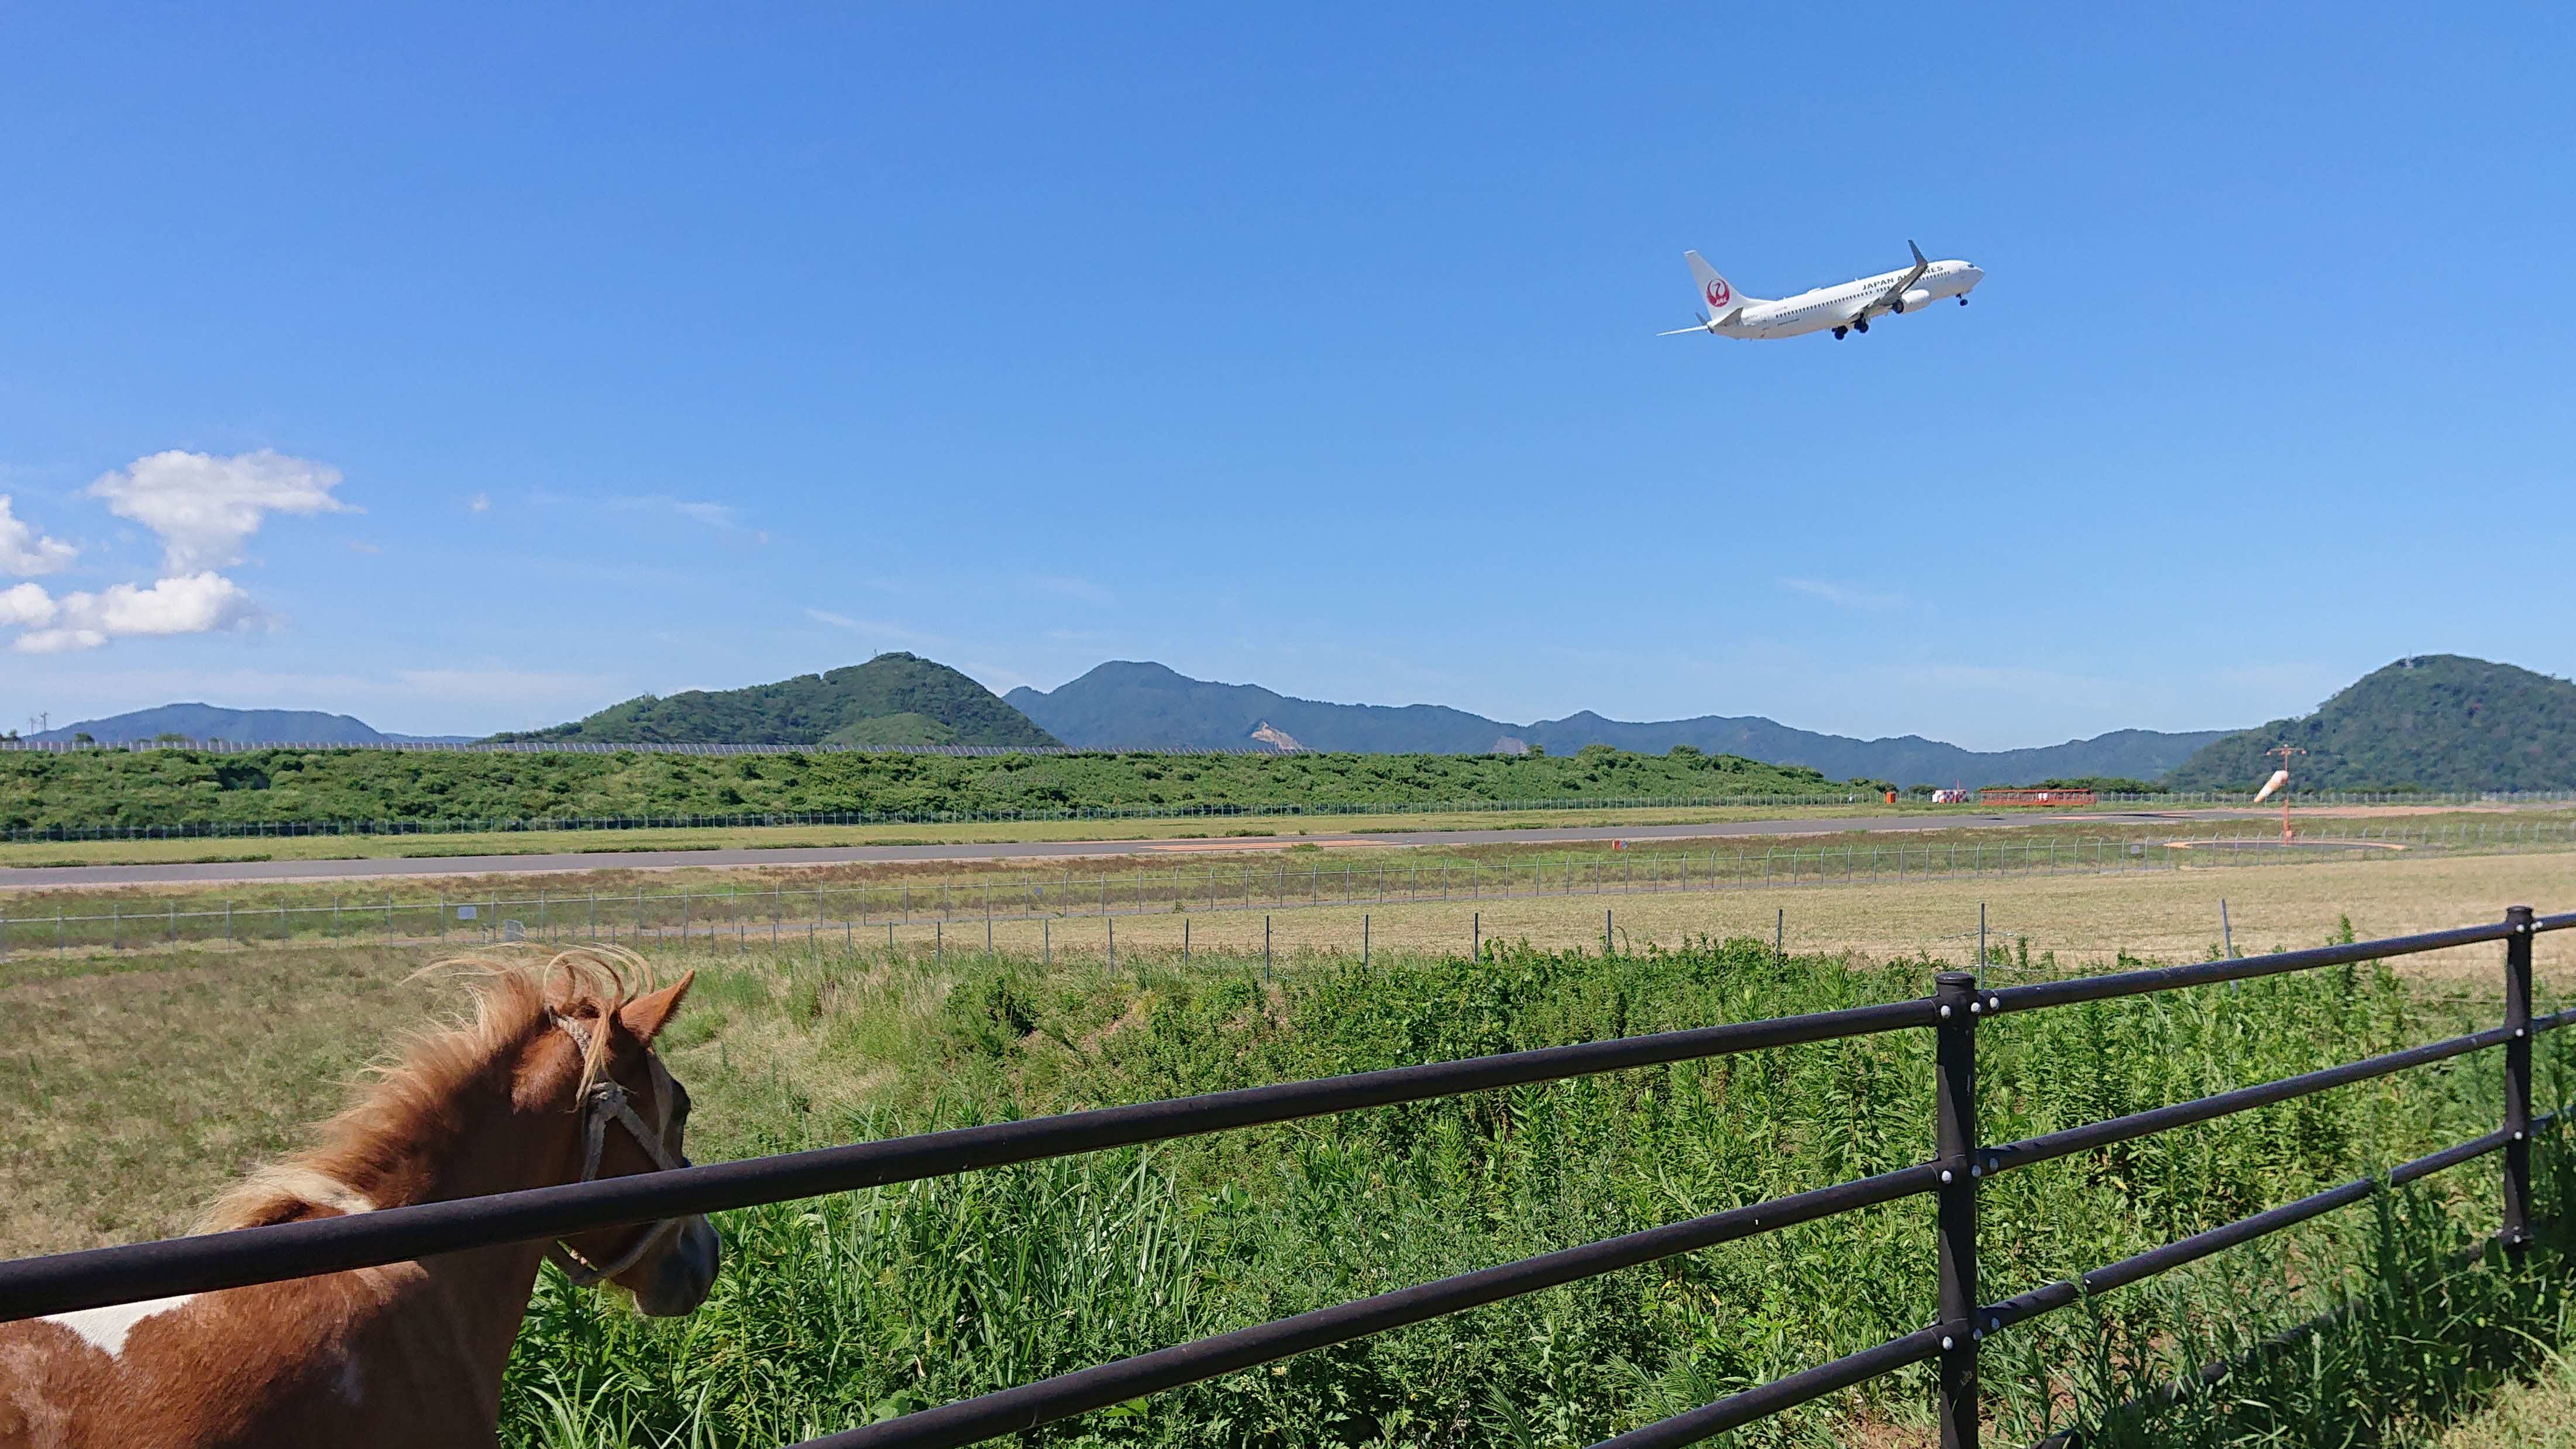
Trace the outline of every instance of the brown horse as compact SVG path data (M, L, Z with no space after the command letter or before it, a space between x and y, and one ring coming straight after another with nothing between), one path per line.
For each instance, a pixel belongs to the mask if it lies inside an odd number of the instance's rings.
M0 1324L0 1445L8 1449L195 1449L199 1446L452 1446L495 1444L504 1368L542 1261L551 1256L580 1282L611 1281L630 1291L645 1314L683 1315L704 1301L719 1266L720 1240L702 1216L571 1237L558 1244L508 1244L379 1267ZM582 950L538 964L484 958L456 963L471 979L477 1009L471 1025L421 1035L356 1105L324 1126L316 1147L241 1184L215 1206L202 1228L221 1231L679 1167L689 1099L651 1048L693 979L630 997L621 968L643 965L626 953Z

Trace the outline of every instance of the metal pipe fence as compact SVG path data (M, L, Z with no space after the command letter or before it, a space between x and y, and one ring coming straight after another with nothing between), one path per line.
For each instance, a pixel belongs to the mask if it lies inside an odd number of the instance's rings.
M1614 1437L1618 1449L1688 1444L1917 1362L1935 1360L1943 1449L1974 1449L1979 1434L1979 1352L1984 1340L2041 1315L2295 1225L2393 1187L2500 1152L2500 1239L2517 1258L2531 1239L2530 1134L2561 1117L2531 1115L2531 1041L2576 1021L2576 1010L2532 1016L2532 941L2537 932L2576 927L2576 914L2541 917L2518 905L2501 922L2376 941L1987 990L1971 972L1941 972L1932 996L1872 1006L1383 1070L346 1216L0 1263L0 1321L377 1265L493 1243L525 1241L1342 1112L1668 1063L1911 1029L1935 1032L1935 1160L1350 1302L1092 1367L808 1441L798 1449L938 1449L980 1441L1429 1318L1886 1202L1930 1193L1936 1199L1938 1321L1896 1339ZM2504 1023L2497 1027L2359 1062L2012 1143L1984 1144L1978 1130L1976 1071L1979 1026L2000 1016L2491 942L2503 942ZM2501 1046L2507 1085L2498 1130L2066 1280L1989 1300L1979 1274L1975 1228L1979 1189L1989 1177L2037 1162Z
M890 881L746 890L492 894L419 898L335 896L330 903L112 903L106 912L13 913L0 895L0 959L29 952L115 951L212 944L477 944L516 940L633 942L842 934L909 928L1170 914L1806 887L1845 883L2161 871L2335 859L2394 857L2407 850L2477 851L2576 848L2576 821L2325 825L2287 850L2276 840L2210 834L2166 839L2003 840L1907 845L1902 842L1678 851L1620 850L1595 858L1491 862L1279 861L1092 874L1020 872L932 882Z
M67 754L167 750L214 754L243 754L267 751L489 754L665 754L710 755L872 754L983 757L1139 753L1170 756L1271 755L1302 753L1268 746L1208 747L1157 747L1138 751L1087 749L1066 746L770 744L766 743L612 742L522 740L238 741L179 739L89 741L39 740L0 737L0 752Z

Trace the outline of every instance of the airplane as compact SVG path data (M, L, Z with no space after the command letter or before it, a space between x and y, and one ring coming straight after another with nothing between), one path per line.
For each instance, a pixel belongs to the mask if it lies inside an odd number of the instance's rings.
M1983 280L1983 270L1964 260L1928 261L1915 243L1908 241L1914 260L1910 269L1894 271L1773 301L1743 296L1694 249L1684 254L1708 309L1694 326L1657 334L1667 336L1698 332L1747 339L1767 339L1797 336L1830 329L1838 341L1854 330L1865 334L1873 317L1919 309L1946 297L1966 306L1969 292Z

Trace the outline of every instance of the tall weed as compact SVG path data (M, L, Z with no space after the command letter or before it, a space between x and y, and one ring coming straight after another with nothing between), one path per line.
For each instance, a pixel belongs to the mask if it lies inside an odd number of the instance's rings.
M726 1214L729 1265L707 1307L680 1322L649 1322L547 1275L511 1366L505 1437L519 1445L770 1446L1393 1288L1925 1160L1931 1151L1930 1036L1910 1031L1488 1093ZM1777 957L1767 942L1739 940L1617 956L1505 949L1487 960L1379 956L1266 982L1257 962L1142 963L1114 977L979 959L929 983L888 978L893 967L823 958L788 967L789 983L716 985L729 1024L699 1049L731 1053L729 1032L785 1032L801 1043L797 1069L727 1095L747 1119L718 1128L740 1153L1924 995L1934 964ZM1280 1446L1578 1444L1916 1329L1932 1318L1933 1248L1928 1199L1850 1214L1304 1355L1023 1436L1031 1443ZM2491 1129L2502 1099L2491 1053L2003 1176L1985 1190L1982 1258L1989 1297L2019 1292ZM2409 989L2386 970L2365 967L2007 1017L1981 1033L1982 1134L1995 1142L2316 1068L2486 1024L2493 1007ZM2179 1283L2134 1289L1999 1337L1987 1380L2000 1427L2127 1429L2118 1409L2194 1353L2229 1354L2322 1305L2379 1303L2368 1287L2458 1243L2494 1194L2472 1167L2367 1213L2336 1214L2283 1244L2229 1254ZM1829 1442L1858 1420L1922 1423L1930 1380L1920 1368L1736 1436L1745 1445ZM2455 1379L2467 1392L2521 1361L2422 1349L2410 1380L2375 1357L2313 1365L2433 1407ZM2346 1306L2352 1322L2524 1325L2549 1309L2491 1295ZM2224 1416L2280 1435L2304 1411L2282 1368L2232 1374L2280 1403ZM833 1107L835 1079L893 1077L865 1109Z

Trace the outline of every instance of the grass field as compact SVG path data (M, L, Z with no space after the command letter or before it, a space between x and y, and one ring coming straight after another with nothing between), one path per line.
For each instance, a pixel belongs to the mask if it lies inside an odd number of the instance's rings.
M2272 865L2221 855L2187 868L2091 873L2096 851L2072 849L2060 874L1991 869L1999 854L2050 856L2050 831L1961 831L1905 836L1912 875L1867 875L1877 843L1856 844L1851 884L1835 837L1750 847L1726 887L1622 891L1678 877L1677 855L1541 846L1342 851L1295 848L1247 856L1095 858L1044 871L940 862L648 872L597 870L531 880L481 876L353 890L331 882L8 892L0 897L0 980L45 971L121 940L127 951L230 935L247 952L330 939L361 945L435 938L468 945L498 917L516 918L547 939L631 939L639 922L653 950L684 921L742 947L800 941L971 953L986 947L981 889L995 887L990 943L1003 952L1106 954L1112 926L1097 913L1104 897L1120 912L1113 927L1122 953L1158 955L1194 950L1260 954L1266 929L1277 961L1381 949L1467 952L1473 940L1598 947L1606 914L1624 946L1776 931L1791 949L1966 961L1984 905L1993 943L2075 965L2123 952L2181 958L2218 952L2225 901L2236 949L2250 952L2323 934L2348 915L2367 935L2391 935L2495 916L2508 903L2576 902L2576 852L2489 855L2382 851ZM1806 856L1800 885L1761 853L1795 848ZM1432 900L1375 900L1372 873L1383 867L1394 895L1418 888ZM2557 971L2576 945L2551 936L2542 944L2543 971ZM1690 880L1706 882L1721 852L1700 850ZM461 901L480 902L474 923L449 918ZM1058 913L1052 920L1010 917L1033 904ZM1367 904L1306 904L1349 892ZM2201 858L2157 850L2150 862ZM1550 894L1531 893L1531 864ZM2408 970L2446 969L2428 957Z
M438 950L301 946L18 960L0 965L0 1002L16 1028L0 1051L0 1114L17 1125L0 1157L0 1252L51 1250L167 1233L232 1173L323 1112L394 1014L431 1003L404 979ZM2515 902L2556 910L2576 902L2576 856L2536 855L2289 865L2148 875L2050 876L1633 897L1546 899L1278 912L1269 918L1278 975L1309 976L1356 954L1365 914L1374 954L1464 953L1479 914L1485 941L1597 951L1606 908L1624 949L1673 948L1693 938L1770 937L1782 914L1791 953L1966 963L1973 957L1978 905L1986 906L1994 947L2075 970L2105 966L2121 955L2197 960L2218 948L2218 901L2227 900L2240 952L2315 943L2349 923L2367 938L2495 918ZM1108 930L1096 920L1052 924L1002 923L994 938L1006 955L1051 954L1066 970L1105 972ZM1264 921L1258 911L1191 915L1195 954L1258 962ZM1123 968L1177 966L1181 919L1143 916L1116 921ZM2402 972L2487 988L2498 970L2491 947L2406 957ZM782 952L754 931L737 943L700 941L688 958L742 970L806 952L802 932L787 934ZM2541 979L2576 998L2576 933L2553 933L2535 944ZM927 926L897 932L898 959L916 962L935 953ZM981 930L945 933L951 966L981 955Z
M1309 908L1270 914L1274 953L1290 958L1356 954L1364 914L1373 946L1390 951L1466 951L1479 917L1485 941L1525 941L1542 949L1598 948L1606 910L1623 949L1670 948L1696 937L1772 936L1785 911L1784 943L1793 952L1847 953L1865 959L1933 958L1962 964L1973 958L1979 904L1986 906L1992 944L2055 954L2066 967L2105 965L2121 954L2201 960L2220 945L2219 901L2227 901L2237 951L2246 954L2323 940L2346 917L2367 938L2500 918L2507 904L2576 909L2576 853L2522 856L2393 859L2130 874L2013 876L1672 894ZM1194 949L1259 955L1264 922L1257 910L1191 914L1189 935ZM1150 915L1116 919L1120 953L1178 954L1182 918ZM2401 968L2411 974L2491 975L2497 968L2491 947L2409 957ZM1108 942L1105 923L1086 919L1047 927L1053 949L1102 955ZM2576 940L2560 933L2536 944L2537 969L2576 981ZM1037 922L996 925L996 944L1008 953L1039 947ZM981 949L982 927L972 923L945 932L952 951ZM927 926L897 933L916 951L930 944Z
M1247 814L1217 818L1130 819L827 826L796 825L602 831L511 831L424 835L324 835L213 839L0 842L0 866L36 866L335 859L432 859L458 856L751 848L1085 841L1120 842L1144 838L1208 839L1454 830L1504 830L1784 819L1830 820L1891 813L1937 817L1975 813L1975 807L1906 803L1892 808L1872 796L1869 803L1828 806L1729 806L1419 812L1317 816Z
M2535 1381L2498 1395L2496 1403L2453 1426L2433 1441L2432 1449L2576 1449L2576 1364L2558 1351ZM2563 1346L2576 1341L2576 1335L2563 1330L2551 1336L2553 1343Z
M1674 825L1755 820L1811 821L1827 832L1836 820L1896 815L1935 825L1944 818L1992 813L1975 806L1933 806L1907 796L1893 807L1873 796L1858 803L1834 805L1559 808L1528 810L1414 811L1327 816L1287 815L926 824L739 826L696 829L501 831L429 835L335 835L95 841L0 842L0 867L249 862L272 860L433 859L488 855L600 854L610 870L617 855L648 851L1098 841L1107 849L1140 839L1235 840L1447 831ZM2387 805L2318 809L2306 815L2323 829L2349 831L2377 820L2414 829L2520 821L2564 827L2571 815L2565 810ZM2154 835L2159 828L2209 828L2232 819L2211 809L2173 809L2176 827L2093 824L2057 828L2117 837Z
M551 1286L539 1300L513 1381L514 1444L662 1444L692 1418L714 1444L774 1444L919 1402L1920 1157L1922 1043L1886 1038L1244 1134L731 1216L735 1260L716 1303L680 1327L653 1327ZM952 950L698 949L671 957L707 973L668 1049L699 1102L692 1149L713 1159L1016 1114L1910 994L1923 988L1922 952L1959 960L1977 899L2065 966L2129 953L2187 957L2215 939L2214 887L2227 890L2243 950L2316 943L2350 921L2364 935L2484 918L2512 899L2560 906L2576 884L2567 857L2509 857L1883 887L1830 887L1794 895L1790 963L1769 954L1770 904L1714 895L1616 902L1628 951L1602 961L1592 900L1515 902L1499 933L1549 944L1482 964L1459 961L1464 913L1372 913L1372 965L1358 968L1320 910L1266 983L1246 936L1198 937L1186 968L1151 920L1120 920L1120 961L1060 939L1053 962ZM1930 1238L1915 1203L1302 1358L1091 1422L1102 1443L1570 1443L1878 1339L1921 1316ZM15 1254L154 1236L330 1107L393 1022L440 1000L409 974L433 952L335 948L86 957L0 976L12 1033L0 1056L0 1250ZM2017 1135L2424 1040L2492 1017L2494 948L2406 974L2332 973L2015 1020L1993 1047L1988 1135ZM2484 1057L1997 1181L1989 1211L1991 1281L2027 1285L2484 1129L2495 1103ZM2233 1254L2180 1287L2120 1298L2116 1330L2180 1353L2218 1295L2250 1326L2300 1316L2371 1270L2371 1216L2357 1209L2267 1255ZM1996 1347L1989 1373L2007 1428L2113 1393L2118 1373L2084 1368L2094 1329L2064 1315ZM1921 1381L1910 1377L1810 1413L1763 1442L1921 1442ZM2492 1217L2490 1171L2463 1168L2409 1204L2417 1238L2447 1244ZM2576 985L2576 964L2549 938L2547 992ZM1765 945L1682 947L1749 928ZM1194 919L1194 931L1259 925L1231 913Z

